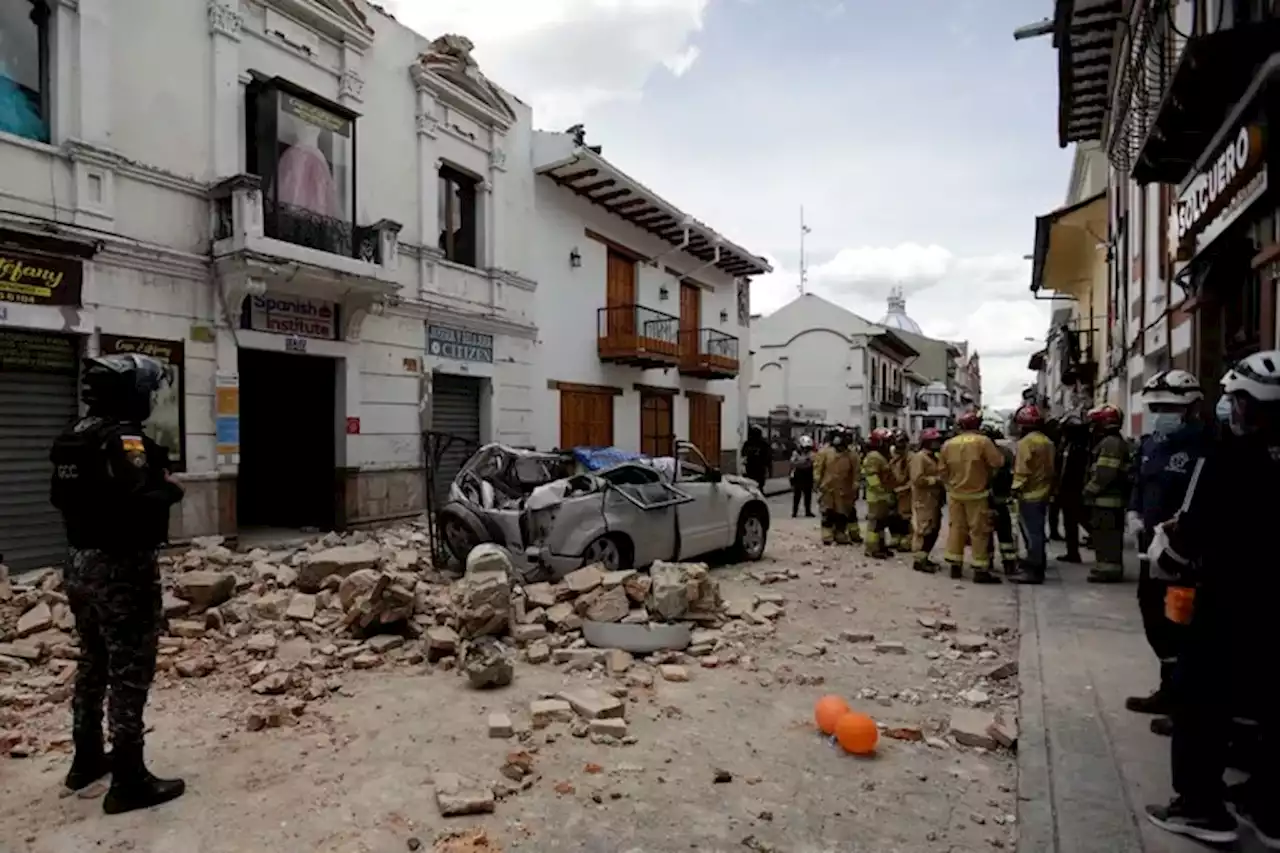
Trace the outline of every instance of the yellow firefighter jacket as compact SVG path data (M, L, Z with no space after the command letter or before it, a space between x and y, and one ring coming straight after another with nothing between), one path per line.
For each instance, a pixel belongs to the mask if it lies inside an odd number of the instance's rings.
M909 473L909 451L905 448L895 448L889 463L893 490L898 513L905 517L910 517L911 509L911 485Z
M939 463L934 454L927 450L921 449L911 456L909 464L909 487L911 495L913 515L922 518L933 518L941 514L940 499Z
M814 475L819 495L819 501L822 509L843 515L852 515L857 498L859 465L860 461L857 451L851 448L839 450L829 445L820 450L814 459Z
M1004 465L1004 457L993 441L977 431L965 431L948 440L939 452L940 474L946 485L948 496L962 500L987 499L992 472Z
M872 450L867 453L862 465L862 473L867 485L866 498L868 504L888 504L895 500L892 488L893 479L888 460L879 450Z
M1053 442L1041 431L1034 431L1022 437L1018 442L1012 486L1015 495L1022 501L1041 502L1048 500L1052 492L1055 467L1055 448Z
M1127 506L1128 482L1127 472L1129 451L1128 444L1121 435L1113 433L1104 436L1095 446L1089 472L1089 478L1083 491L1086 504L1102 508L1123 508Z

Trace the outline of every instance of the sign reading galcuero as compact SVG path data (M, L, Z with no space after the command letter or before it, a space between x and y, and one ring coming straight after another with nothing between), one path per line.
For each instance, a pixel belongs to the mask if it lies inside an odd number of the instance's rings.
M0 249L0 302L6 302L33 305L79 306L81 302L83 277L83 267L81 261L74 259L31 255Z
M1243 126L1225 145L1214 160L1193 178L1179 198L1171 222L1177 260L1188 260L1220 234L1255 200L1267 191L1267 176L1263 129L1259 126Z

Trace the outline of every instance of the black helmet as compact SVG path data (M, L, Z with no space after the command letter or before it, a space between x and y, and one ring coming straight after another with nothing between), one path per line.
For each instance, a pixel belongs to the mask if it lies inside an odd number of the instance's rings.
M151 415L154 394L169 381L165 366L155 358L135 353L124 353L85 358L83 373L83 398L90 414L141 422Z

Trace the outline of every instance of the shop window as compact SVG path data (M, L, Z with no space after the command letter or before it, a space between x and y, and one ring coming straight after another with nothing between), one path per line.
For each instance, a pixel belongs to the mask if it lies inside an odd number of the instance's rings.
M477 267L477 180L451 167L441 166L438 176L439 247L448 261L472 267Z
M51 13L49 3L44 0L8 0L0 5L0 131L42 142L50 141L49 121L50 111L49 85L50 81L49 45Z
M333 254L354 258L359 242L354 220L355 198L355 114L341 106L306 91L280 78L255 77L247 89L247 171L262 178L264 227L266 236Z

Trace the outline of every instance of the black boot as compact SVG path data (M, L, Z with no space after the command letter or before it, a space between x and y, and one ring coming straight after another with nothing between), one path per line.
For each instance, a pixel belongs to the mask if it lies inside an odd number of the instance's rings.
M1126 709L1132 712L1137 713L1163 716L1172 713L1172 704L1167 691L1162 687L1147 696L1135 697L1128 697L1125 702Z
M1156 717L1150 721L1150 729L1153 734L1164 737L1171 737L1173 733L1173 720L1169 717Z
M1043 584L1045 580L1045 576L1044 572L1029 568L1024 568L1011 575L1009 579L1011 583L1023 585L1039 585Z
M72 765L64 781L65 787L77 792L111 773L111 755L105 751L100 727L95 737L93 733L79 735L75 739L75 752Z
M1077 552L1070 552L1057 559L1063 563L1079 564L1083 562L1081 557L1077 550Z
M180 779L160 779L149 773L143 761L142 746L130 746L116 747L111 787L103 800L103 811L108 814L118 814L139 809L152 807L175 799L185 792L185 782Z
M975 569L973 579L974 584L987 585L995 585L1003 583L1001 578L988 569Z
M952 563L950 566L950 575L951 579L958 580L963 578L963 566L960 564Z

